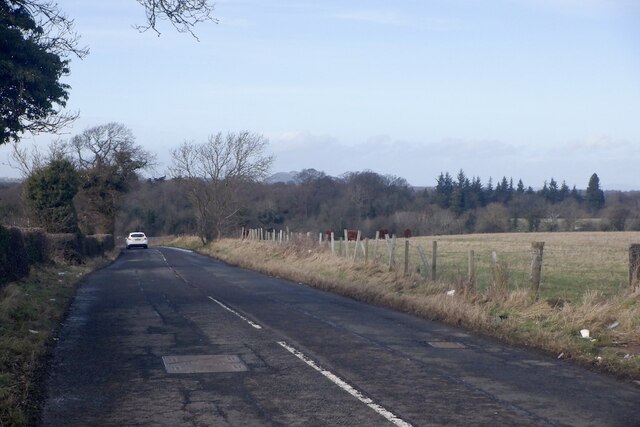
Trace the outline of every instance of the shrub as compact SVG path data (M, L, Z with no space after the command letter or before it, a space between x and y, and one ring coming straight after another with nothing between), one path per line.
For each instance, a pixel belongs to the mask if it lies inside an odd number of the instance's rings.
M0 225L0 284L2 284L19 279L29 274L29 266L26 248L23 236L21 232L18 228L12 228L6 229Z
M28 262L32 265L35 264L43 264L50 261L48 239L46 233L41 229L33 229L29 230L23 230L24 239L26 248Z
M58 234L49 234L50 245L50 253L52 258L56 261L72 264L78 264L82 263L82 253L83 247L80 235L73 233L60 233Z

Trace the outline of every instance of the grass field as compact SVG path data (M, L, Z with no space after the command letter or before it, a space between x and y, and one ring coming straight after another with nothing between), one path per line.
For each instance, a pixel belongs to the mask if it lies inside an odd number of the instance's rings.
M570 300L577 300L587 291L597 291L609 296L620 292L628 287L629 262L628 257L629 244L640 243L640 232L575 232L573 233L519 233L416 237L410 239L410 250L411 265L419 266L421 262L415 246L420 245L430 258L432 241L438 241L437 255L438 279L444 282L457 283L467 279L468 273L468 252L474 250L476 268L477 284L480 289L485 289L491 285L492 251L496 252L498 261L504 264L508 273L510 289L521 289L529 287L529 277L532 259L531 241L545 242L540 296L544 298L558 297Z

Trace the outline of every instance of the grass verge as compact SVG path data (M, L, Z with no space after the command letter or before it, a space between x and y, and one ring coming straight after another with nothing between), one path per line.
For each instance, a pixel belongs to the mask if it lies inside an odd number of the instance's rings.
M312 243L299 242L280 245L265 242L225 239L203 246L196 238L181 237L164 243L180 247L194 249L232 264L306 284L365 302L385 306L426 318L445 322L498 338L507 343L539 349L563 359L571 359L587 366L628 379L640 380L640 293L619 292L606 294L591 290L570 301L559 299L534 300L525 289L511 290L493 287L465 293L454 284L443 282L428 282L415 273L406 277L379 264L365 264L333 256ZM581 329L589 329L590 338L581 338ZM446 292L455 289L455 294L451 296Z
M110 263L117 256L115 251L109 257L92 259L80 266L60 265L32 268L29 276L17 282L9 283L0 290L0 426L9 425L13 426L36 425L43 394L43 383L46 364L55 346L56 334L74 296L77 284L83 276Z

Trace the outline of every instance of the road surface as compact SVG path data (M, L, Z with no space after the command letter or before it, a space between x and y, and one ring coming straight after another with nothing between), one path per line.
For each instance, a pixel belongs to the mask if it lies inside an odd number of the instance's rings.
M84 278L61 332L50 371L41 424L48 426L91 425L250 426L317 426L325 425L374 426L484 425L489 426L561 426L640 426L640 387L589 371L554 358L507 346L453 327L369 305L284 280L234 267L188 251L163 247L125 251L113 265Z

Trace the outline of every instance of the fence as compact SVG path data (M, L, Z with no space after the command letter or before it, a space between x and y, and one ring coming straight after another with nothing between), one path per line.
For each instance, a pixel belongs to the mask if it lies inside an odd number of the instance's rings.
M297 240L304 240L336 256L347 257L354 262L377 263L399 274L420 277L427 281L440 281L464 289L486 289L492 287L514 289L530 289L534 295L549 297L576 298L589 289L609 294L630 286L632 290L638 289L640 282L640 245L632 245L631 242L640 240L640 233L535 233L422 237L401 238L387 235L383 238L379 234L373 239L362 238L360 232L329 233L294 233L289 230L246 229L242 231L242 238L267 241L279 244Z

